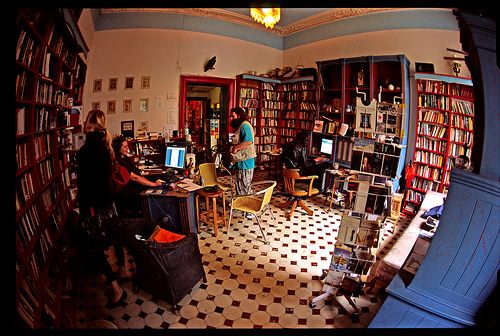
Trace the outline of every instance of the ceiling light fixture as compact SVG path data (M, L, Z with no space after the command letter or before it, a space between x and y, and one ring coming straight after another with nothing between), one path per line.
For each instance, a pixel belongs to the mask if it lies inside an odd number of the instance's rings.
M268 28L272 29L277 22L279 22L280 18L280 14L281 12L280 8L251 8L250 12L253 19L258 22L264 24L266 28Z

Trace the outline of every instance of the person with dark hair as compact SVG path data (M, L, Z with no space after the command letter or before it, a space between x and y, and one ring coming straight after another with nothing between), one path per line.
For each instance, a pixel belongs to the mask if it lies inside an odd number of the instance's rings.
M319 157L317 162L314 158L308 157L308 149L309 132L305 131L300 131L296 136L296 138L282 146L282 151L281 160L287 169L300 169L300 176L307 176L316 175L319 177L314 180L314 186L323 192L324 182L324 171L331 163L330 159Z
M115 195L115 199L120 217L142 217L142 202L139 194L144 191L149 187L154 187L161 186L161 182L152 182L141 175L141 171L128 159L129 155L129 149L128 142L124 136L120 135L114 138L112 142L112 146L116 159L117 163L126 168L130 175L130 181Z
M310 167L314 165L314 160L307 159L307 151L308 133L305 131L300 131L297 135L295 139L283 145L282 149L282 161L288 169L300 169L301 175L305 174L305 171Z
M468 157L465 155L460 155L454 159L454 167L457 168L469 171L469 165L470 161Z
M241 151L244 151L246 160L236 161L234 165L236 169L236 191L238 195L249 194L251 193L251 184L253 177L256 153L254 143L254 131L252 126L248 121L248 117L244 109L240 107L233 107L230 112L231 120L230 124L235 130L235 134L233 140L233 144L230 150L232 154L237 154Z
M84 255L93 255L95 265L106 278L106 284L111 286L113 293L108 304L113 307L127 298L127 292L118 284L118 276L113 272L110 264L106 259L106 251L114 245L118 240L121 223L113 199L113 166L115 159L110 142L110 135L106 128L106 120L105 113L100 110L91 110L88 114L84 124L84 131L86 135L86 141L77 154L78 158L77 172L78 198L82 228L88 236L86 240Z

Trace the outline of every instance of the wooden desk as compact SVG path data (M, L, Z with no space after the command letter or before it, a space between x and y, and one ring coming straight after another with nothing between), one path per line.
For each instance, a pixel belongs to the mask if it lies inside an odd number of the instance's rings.
M141 193L143 208L146 219L154 224L158 224L163 228L176 233L187 234L192 232L196 234L198 230L195 203L196 191L188 192L179 188L171 191L163 189L150 189Z

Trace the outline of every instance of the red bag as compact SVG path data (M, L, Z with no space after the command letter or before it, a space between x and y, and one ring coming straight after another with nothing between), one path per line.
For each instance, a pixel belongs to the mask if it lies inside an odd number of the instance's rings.
M130 180L130 174L128 170L126 168L119 164L115 164L114 166L113 173L113 193L116 194L120 192L123 188Z

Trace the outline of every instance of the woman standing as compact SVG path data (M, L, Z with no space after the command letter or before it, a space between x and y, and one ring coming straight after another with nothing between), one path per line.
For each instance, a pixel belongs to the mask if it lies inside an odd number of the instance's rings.
M106 120L104 112L100 110L91 110L88 114L83 127L86 134L86 140L78 153L78 198L82 222L86 224L89 235L89 250L100 250L100 256L98 262L99 269L106 277L106 284L111 286L114 294L107 305L111 307L126 299L127 295L126 291L119 286L117 276L113 271L105 256L105 251L114 244L119 229L120 223L115 205L113 201L113 171L114 155L110 143L110 135L106 128Z

